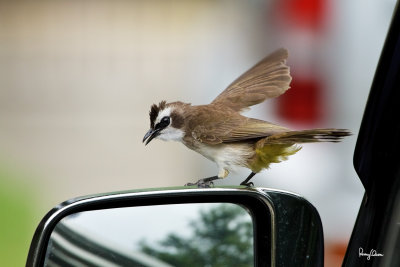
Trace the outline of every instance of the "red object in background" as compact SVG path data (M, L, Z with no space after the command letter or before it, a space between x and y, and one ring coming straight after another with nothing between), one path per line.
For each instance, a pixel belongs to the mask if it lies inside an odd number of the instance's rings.
M291 24L296 28L305 28L310 29L317 30L321 29L326 18L327 4L327 0L284 0L282 1L278 1L278 6L277 6L279 17L287 22Z
M303 77L298 77L294 76L292 80L291 87L286 93L278 98L277 114L292 123L311 124L317 123L322 117L321 89L321 85L316 79L306 79Z
M306 76L299 74L293 76L291 85L292 89L288 90L285 94L278 99L277 113L285 119L293 123L300 124L314 124L319 123L323 115L323 92L326 86L317 74L319 72L311 68L320 64L311 64L319 59L314 57L314 53L311 53L314 46L304 46L304 41L300 39L303 44L301 48L306 51L300 51L309 56L307 58L298 57L302 60L294 62L297 64L291 66L291 70L308 68L306 72L312 76ZM290 33L289 37L293 35L292 44L295 52L296 50L296 37L300 36L294 33L299 32L304 38L308 38L308 44L318 43L321 31L326 26L329 0L282 0L276 1L275 12L280 32L285 33Z

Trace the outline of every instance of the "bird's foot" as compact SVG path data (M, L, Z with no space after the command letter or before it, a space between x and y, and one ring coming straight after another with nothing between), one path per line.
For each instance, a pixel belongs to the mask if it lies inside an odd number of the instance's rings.
M184 185L187 186L193 186L197 185L198 188L209 188L214 186L213 180L220 179L216 176L211 177L202 179L201 179L194 183L188 183Z
M193 186L197 185L198 188L209 188L215 185L214 184L212 181L205 181L205 179L201 179L196 182L194 183L186 183L185 186Z
M251 172L249 176L242 182L239 184L242 185L249 187L253 187L254 186L253 182L249 182L250 180L256 173L252 172Z
M249 182L245 183L243 182L239 184L247 187L254 187L254 186L253 182Z

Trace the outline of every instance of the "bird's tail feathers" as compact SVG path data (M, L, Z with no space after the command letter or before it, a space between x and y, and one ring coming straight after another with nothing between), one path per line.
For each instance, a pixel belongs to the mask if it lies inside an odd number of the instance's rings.
M339 129L330 128L326 129L315 129L295 131L290 131L272 135L266 138L265 139L265 143L274 144L279 144L302 143L325 142L339 142L345 137L351 135L351 132L346 129Z

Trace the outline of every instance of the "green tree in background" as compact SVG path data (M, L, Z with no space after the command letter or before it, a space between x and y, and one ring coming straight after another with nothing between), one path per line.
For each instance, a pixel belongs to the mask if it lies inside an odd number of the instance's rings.
M199 218L189 224L192 234L188 237L183 237L176 233L171 233L155 247L143 242L140 245L142 252L153 256L174 266L189 266L193 267L198 266L253 266L253 226L249 214L242 208L236 205L230 204L221 204L210 210L202 210L199 215Z

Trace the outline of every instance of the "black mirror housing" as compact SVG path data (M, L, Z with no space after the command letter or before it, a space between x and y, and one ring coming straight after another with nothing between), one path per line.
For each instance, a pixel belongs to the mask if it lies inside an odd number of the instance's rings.
M144 207L148 206L193 203L230 203L239 205L247 210L253 219L254 245L254 266L323 266L324 256L323 234L321 221L317 210L306 200L300 196L292 193L264 188L233 187L211 188L201 189L186 187L173 188L153 189L108 193L72 199L62 203L51 210L42 220L37 228L32 241L27 261L27 266L44 266L50 237L56 226L66 216L85 211L122 208L127 207Z

